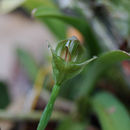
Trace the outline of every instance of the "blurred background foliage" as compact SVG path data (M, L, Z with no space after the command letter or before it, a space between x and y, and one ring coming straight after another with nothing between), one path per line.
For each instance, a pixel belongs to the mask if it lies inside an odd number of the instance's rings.
M47 26L57 40L58 41L75 35L86 48L87 52L86 60L94 56L98 56L98 59L85 68L82 73L64 84L61 88L60 94L55 106L55 108L50 122L47 127L47 130L124 130L130 130L130 55L130 8L129 10L130 0L52 0L0 0L0 13L4 14L20 10L27 17L32 20L36 19ZM10 121L11 125L8 129L18 130L23 129L35 130L37 126L37 122L40 118L41 112L48 101L51 90L54 83L52 76L50 54L44 62L37 63L37 61L27 49L17 48L16 53L20 65L20 69L25 71L24 77L27 78L30 86L23 99L18 99L14 105L11 101L11 96L7 85L8 81L0 81L0 120ZM15 112L15 108L10 106L19 106L19 103L21 107L19 113ZM14 120L12 124L11 120Z

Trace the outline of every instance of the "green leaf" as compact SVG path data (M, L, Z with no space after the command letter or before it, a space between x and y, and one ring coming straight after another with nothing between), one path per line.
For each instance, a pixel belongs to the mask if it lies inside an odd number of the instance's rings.
M17 49L17 54L19 59L21 63L24 67L26 70L28 74L32 81L33 80L34 81L38 71L38 67L35 61L31 55L27 52L26 51L21 49Z
M130 128L130 119L129 114L123 104L117 99L112 95L108 93L104 92L103 92L96 94L92 99L92 105L93 109L97 115L101 124L103 130L129 130Z
M56 37L60 39L64 39L66 36L66 26L63 22L56 19L43 19L39 18L39 20L47 25L48 27L53 33ZM26 1L23 6L25 8L29 11L31 11L36 8L40 7L45 8L43 7L48 8L54 8L55 10L59 10L58 9L54 3L50 0L26 0Z
M95 64L90 65L84 77L86 78L82 80L84 81L81 84L80 82L80 86L82 86L82 88L80 89L81 93L80 91L80 96L85 95L87 96L92 92L97 81L101 76L101 74L103 74L108 68L114 64L118 64L117 63L122 61L125 60L130 60L130 54L123 51L117 50L115 51L111 51L100 55L98 59L93 63Z
M89 52L93 53L90 55L96 55L97 53L101 51L101 48L100 44L99 44L97 39L89 24L86 19L78 17L72 16L67 15L60 12L61 11L54 9L56 8L45 7L43 8L37 8L35 12L34 11L34 16L41 19L50 18L57 19L62 21L66 23L71 25L77 29L83 34L86 39L85 38L86 42L87 44L88 42L88 46L87 46L91 51ZM62 34L62 31L61 32Z
M74 17L62 14L62 13L54 8L49 8L51 7L47 8L49 7L46 7L42 8L37 8L37 9L34 14L34 16L38 17L47 18L52 18L59 19L72 25L76 28L83 33L86 31L86 25L87 27L85 20L79 19L76 17Z
M52 0L26 0L24 4L24 8L25 7L31 11L31 10L35 8L44 6L51 7L55 7L54 2L53 4Z

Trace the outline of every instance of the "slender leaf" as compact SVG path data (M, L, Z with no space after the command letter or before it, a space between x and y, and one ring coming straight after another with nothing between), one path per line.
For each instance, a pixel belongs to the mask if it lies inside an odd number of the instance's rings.
M44 6L51 7L55 7L54 2L53 4L52 0L26 0L24 4L24 8L25 7L30 10L31 10L35 8Z
M59 11L54 8L38 8L34 14L34 16L39 17L46 18L44 17L48 18L46 17L51 18L53 18L63 20L63 21L68 23L72 25L77 28L77 29L83 33L86 31L86 27L87 25L85 21L81 19L78 19L78 18L66 15L64 15Z
M95 62L94 64L90 65L90 66L87 71L85 76L84 76L85 78L81 84L80 82L80 86L82 86L82 89L79 90L81 90L80 95L84 95L88 96L92 91L93 90L96 83L99 78L100 78L101 74L105 72L105 70L107 70L111 65L115 64L124 60L130 60L130 54L123 51L117 50L115 51L113 51L105 53L100 56L99 57Z
M66 23L71 25L77 29L83 34L86 39L85 39L88 44L88 46L86 47L90 48L92 55L97 54L98 54L99 51L101 51L101 47L100 44L99 44L97 39L89 24L86 20L87 19L79 18L81 17L71 16L63 14L59 11L54 8L46 7L42 8L37 8L36 12L35 10L34 16L39 18L42 19L49 18L58 19L65 22ZM62 31L61 32L62 34Z
M123 104L113 96L111 94L104 92L103 92L96 94L92 99L92 105L93 109L97 115L101 124L103 130L129 130L130 128L130 118L128 113Z
M41 19L40 18L41 22L45 23L55 36L60 39L64 39L66 35L66 26L63 22L56 19ZM36 8L40 7L44 7L48 8L47 7L51 8L55 8L55 10L59 10L58 9L54 3L50 0L26 0L26 1L23 5L23 7L29 11L31 11Z

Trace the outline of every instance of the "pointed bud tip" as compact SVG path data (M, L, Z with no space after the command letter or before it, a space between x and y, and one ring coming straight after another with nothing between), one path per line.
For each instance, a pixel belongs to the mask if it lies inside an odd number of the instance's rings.
M51 51L52 56L54 53L54 51L51 45L49 43L48 46L49 51Z
M52 47L49 43L48 45L48 48L52 53L53 51Z
M34 17L34 15L37 10L37 8L36 8L32 10L31 16Z
M98 57L97 56L93 56L93 59L97 59Z
M47 46L48 44L48 49L51 50L52 48L52 47L49 41L47 40L46 39Z

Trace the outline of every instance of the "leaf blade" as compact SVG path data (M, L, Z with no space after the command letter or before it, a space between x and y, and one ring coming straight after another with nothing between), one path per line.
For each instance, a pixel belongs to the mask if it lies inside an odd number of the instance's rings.
M100 77L105 71L107 69L114 64L115 64L124 60L130 60L130 54L123 51L118 50L114 51L113 51L105 53L99 56L99 57L95 62L94 64L89 67L87 72L86 73L84 77L85 77L85 78L82 83L82 84L79 85L83 86L82 89L81 89L79 94L80 96L83 95L87 96L92 92L97 81Z
M86 19L74 16L67 15L63 14L59 11L57 11L53 8L37 8L36 12L34 14L35 17L43 19L45 18L49 18L50 20L50 18L57 19L66 23L74 27L80 31L83 35L85 38L86 43L88 43L87 49L88 47L91 51L89 52L93 53L90 55L98 54L98 53L103 51L103 49L101 45L100 47L99 41L98 41L96 36L95 35L95 34L92 29L89 23Z
M43 19L39 18L40 21L47 25L47 26L57 38L62 39L64 39L66 35L66 26L63 22L56 19ZM47 0L26 0L24 4L23 3L23 7L27 9L29 12L36 8L45 8L43 7L48 8L55 8L57 11L58 9L54 3L50 0L46 1Z
M127 115L129 115L123 104L112 95L106 92L101 92L97 94L92 98L92 105L93 109L96 113L98 117L100 122L103 129L104 130L129 130L130 126L130 117Z

